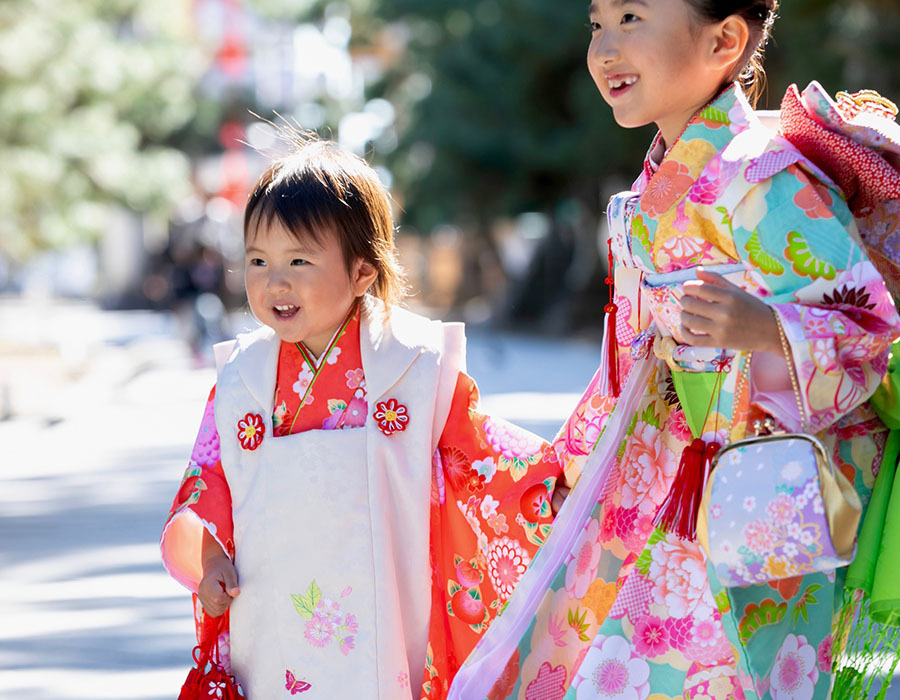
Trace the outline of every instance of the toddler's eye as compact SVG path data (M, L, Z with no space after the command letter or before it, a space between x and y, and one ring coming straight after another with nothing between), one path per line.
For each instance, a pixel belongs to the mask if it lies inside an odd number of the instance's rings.
M293 259L291 263L293 265L304 265L308 264L306 260L302 259Z
M601 29L601 27L600 23L591 21L585 26L589 28L589 29L591 33L592 33Z
M250 266L265 266L265 261L259 258L251 258L249 262Z
M625 13L622 18L621 24L631 23L640 19L635 15L631 13Z

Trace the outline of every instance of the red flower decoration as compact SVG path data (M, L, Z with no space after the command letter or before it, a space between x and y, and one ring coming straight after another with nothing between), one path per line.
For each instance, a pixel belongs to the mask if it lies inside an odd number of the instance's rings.
M409 417L407 411L407 407L392 398L384 402L378 402L373 417L377 422L379 429L388 436L395 432L402 432L406 428L409 421Z
M261 443L263 439L265 431L265 427L261 415L248 413L244 418L238 421L237 426L237 435L242 448L248 450L255 450Z

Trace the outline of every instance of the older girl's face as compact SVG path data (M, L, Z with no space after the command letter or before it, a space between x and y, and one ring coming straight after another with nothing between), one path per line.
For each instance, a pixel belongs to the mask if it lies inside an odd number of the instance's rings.
M624 127L639 127L653 122L657 125L667 146L671 146L694 114L711 100L727 75L721 68L713 53L717 47L716 25L700 25L685 0L593 0L590 9L591 40L587 58L589 71L604 99L612 108L617 123Z

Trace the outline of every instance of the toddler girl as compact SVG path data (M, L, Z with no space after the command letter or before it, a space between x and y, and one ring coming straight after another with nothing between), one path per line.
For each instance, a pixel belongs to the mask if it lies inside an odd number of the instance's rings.
M426 319L397 307L404 281L396 262L389 197L372 168L330 143L310 141L271 166L259 179L245 211L246 287L250 308L263 327L216 350L222 366L208 401L191 460L162 536L162 558L171 575L197 594L196 616L229 614L230 632L219 639L229 649L231 669L251 700L267 700L303 692L311 698L442 698L455 670L504 603L550 528L549 497L561 468L539 438L477 412L478 388L465 373L463 328Z

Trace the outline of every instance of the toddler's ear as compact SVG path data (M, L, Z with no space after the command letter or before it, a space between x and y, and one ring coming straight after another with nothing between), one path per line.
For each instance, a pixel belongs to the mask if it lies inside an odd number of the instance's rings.
M375 267L370 263L360 258L355 261L350 278L353 295L356 297L362 296L368 290L378 277L378 273Z

